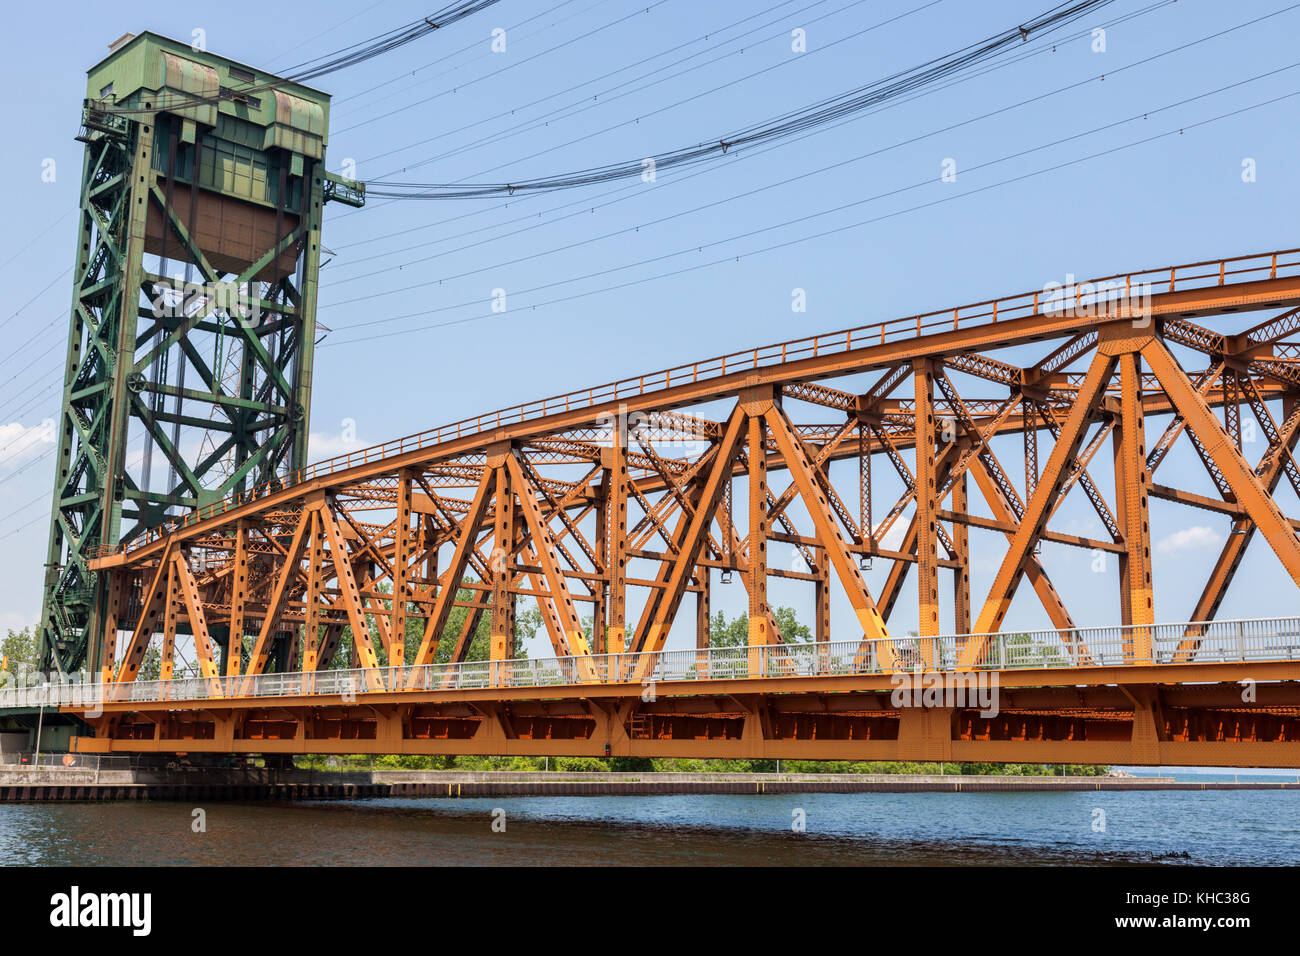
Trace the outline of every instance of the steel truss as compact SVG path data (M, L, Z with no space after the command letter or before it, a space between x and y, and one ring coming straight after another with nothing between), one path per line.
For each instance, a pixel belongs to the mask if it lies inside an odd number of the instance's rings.
M1157 674L1150 628L1157 621L1148 504L1154 498L1230 517L1233 528L1188 620L1212 621L1253 536L1261 536L1300 589L1300 523L1282 512L1273 493L1284 478L1300 494L1294 451L1300 432L1300 348L1288 341L1300 315L1300 254L1293 250L1106 279L1146 298L1105 301L1088 292L1050 301L1034 293L759 349L505 411L318 465L194 513L90 562L109 584L107 613L94 636L104 682L131 683L153 645L170 675L178 635L191 635L198 676L213 681L284 671L312 673L350 664L366 674L365 703L294 700L270 707L227 690L201 703L113 704L97 722L91 749L550 753L954 759L1300 764L1300 663L1199 663L1201 625L1188 625L1172 671ZM737 575L747 596L750 654L784 644L767 592L773 577L807 583L815 598L815 642L829 643L831 592L845 595L857 619L851 638L873 646L891 670L934 669L925 641L949 612L960 634L958 671L993 668L990 647L1024 581L1056 629L1076 628L1038 553L1044 541L1108 556L1119 574L1118 622L1127 627L1123 667L1015 680L1015 721L993 725L957 708L903 713L888 706L887 677L724 680L646 700L635 672L623 684L595 678L594 655L663 651L672 628L694 615L697 648L709 647L708 614L715 572ZM434 692L414 685L417 669L436 661L464 662L482 615L490 622L490 664L509 668L519 597L536 600L555 656L575 661L575 687ZM1209 497L1154 478L1179 440L1191 446L1218 493ZM971 530L993 532L1006 546L987 594L971 595ZM1075 487L1098 517L1100 537L1051 530L1048 523ZM918 621L893 622L895 604L914 571ZM1249 705L1225 683L1251 676L1271 688ZM1265 451L1248 460L1242 421L1254 421ZM874 594L862 569L878 559L889 571ZM1024 471L1003 462L1010 438L1024 447ZM1241 330L1224 334L1198 322L1225 314ZM799 554L797 565L771 559L774 544ZM699 408L721 401L727 414L709 418ZM467 609L460 629L448 627L454 607ZM1255 311L1268 317L1244 325L1235 313ZM335 660L349 633L351 661Z

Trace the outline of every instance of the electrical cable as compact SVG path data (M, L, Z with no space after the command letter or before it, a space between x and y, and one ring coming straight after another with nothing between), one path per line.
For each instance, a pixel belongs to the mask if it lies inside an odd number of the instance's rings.
M481 118L457 128L365 158L360 162L369 163L396 153L455 135L496 120L513 116L540 104L599 82L669 55L763 16L782 7L787 7L799 0L783 0L774 5L724 26L709 30L694 39L680 43L656 53L529 102L512 107L499 113ZM825 4L831 0L816 0L799 9L725 40L721 40L710 47L693 53L594 94L584 97L576 106L604 96L610 92L719 49L728 44L733 43L781 20L800 15ZM394 113L424 105L441 96L457 92L467 84L462 84L399 108ZM837 10L806 22L811 24L871 0L853 0ZM761 43L774 38L769 37L755 42ZM489 77L481 77L469 82L476 82ZM569 107L557 107L555 112ZM709 65L718 63L716 58ZM776 36L784 37L784 31Z
M641 175L648 167L658 171L697 163L733 150L785 137L861 111L939 80L962 72L1035 35L1053 31L1110 3L1114 0L1078 0L1057 6L1027 22L902 72L719 137L717 141L660 153L654 156L546 177L503 183L428 184L379 180L367 182L367 194L380 197L425 200L479 198L525 192L546 192Z
M976 123L1078 88L1105 78L1115 76L1189 48L1250 24L1243 24L1225 31L1185 43L1126 65L1073 82L1057 88L946 126L928 131L816 169L789 177L782 180L703 204L681 212L640 223L553 249L532 253L526 256L454 275L444 276L436 280L440 283L466 277L475 273L499 268L632 232L681 217L710 209L723 204L868 159L899 148ZM500 241L583 213L589 207L586 201L580 200L567 205L579 205L583 208L558 220L536 224L457 247L457 253L483 245ZM333 288L440 258L442 253L435 254L403 262L389 267L330 281L328 288ZM388 252L347 263L353 265L376 258L388 257ZM602 208L632 197L624 197L591 208ZM445 237L444 241L462 238L465 234ZM329 306L346 304L359 300L346 300ZM692 178L703 173L695 172L683 178ZM404 287L404 289L416 288L428 283ZM519 219L531 219L528 215Z
M381 174L380 179L504 142L598 108L603 108L625 98L699 70L716 66L726 58L775 40L788 38L784 31L755 40L733 51L721 52L722 48L741 40L778 21L774 20L707 48L621 82L578 100L552 109L531 119L437 154L404 164L400 169ZM685 99L661 106L650 112L515 162L531 159L560 148L656 115L791 64L794 60L785 60L707 90L693 93ZM367 163L469 130L492 120L514 115L520 111L614 75L637 64L632 64L559 92L449 131L443 136L426 138L361 160ZM844 43L937 5L945 0L930 1L864 28L841 36L808 52L805 56L820 55ZM818 17L798 21L809 27L843 13L868 0L855 0ZM641 82L672 68L710 54L712 59L645 83ZM806 13L828 0L817 1L786 17ZM639 62L647 62L666 54L662 53ZM633 87L615 95L610 95L629 85ZM683 44L665 52L672 52L688 44ZM719 31L711 31L705 39Z
M355 93L343 95L333 98L331 102L332 109L339 104L347 103L414 75L421 71L444 63L467 52L479 48L482 40L476 40L459 49L444 55L413 70L405 71L378 84ZM506 31L514 31L536 20L551 14L576 0L561 0L563 1L541 12L508 27ZM461 67L456 66L436 74L428 79L434 79L454 72ZM564 21L558 21L525 37L534 36ZM595 5L583 9L591 10ZM597 4L606 0L598 0Z
M670 0L654 0L654 2L592 29L574 38L563 45L559 44L518 60L513 60L502 68L459 84L454 88L383 113L374 114L365 119L348 126L331 131L332 135L337 136L382 120L415 107L426 105L436 98L471 86L488 79L494 79L506 72L563 49L567 52L567 44L587 39L606 30L620 25L632 19L649 14L652 10L665 4ZM589 11L584 10L572 16L578 16Z
M390 238L395 238L470 218L476 218L485 214L509 207L512 203L526 203L534 196L526 194L497 205L469 211L429 223L424 223L391 232L385 233L337 246L340 251ZM1031 57L1054 51L1058 44L1089 35L1091 31L1085 31L1057 41L1051 44L1046 43L1009 58L1005 58L986 66L972 75L977 77L1011 66ZM867 116L902 105L962 83L966 79L954 79L892 102L873 110L843 119L822 129L834 129ZM781 148L801 141L810 135L815 135L819 130L814 130L789 139L781 140L768 146L738 154L736 161L743 161L764 153L771 149ZM1175 0L1158 0L1143 8L1106 22L1102 26L1109 28L1147 14L1177 1ZM494 224L435 241L440 242L466 235L470 235L501 225L506 225L531 219L534 214L530 214ZM555 206L535 214L539 216L577 206L587 207L591 198L584 198ZM600 198L635 189L641 188L637 182L598 194L595 198ZM706 167L702 171L670 180L661 185L669 185L688 180L719 167ZM626 123L621 123L562 145L567 146L601 133L611 131ZM401 200L391 199L385 202L368 205L367 209L378 209ZM685 100L657 109L649 115L667 110L695 98L693 96ZM362 212L366 210L355 210L335 216L335 220L348 218L353 212ZM524 158L534 158L559 147L554 147ZM438 157L432 157L414 164L410 168L432 161ZM766 71L761 70L740 79L748 79ZM1237 29L1258 21L1251 21L1231 29ZM485 141L484 145L489 145L498 141ZM708 92L714 92L724 87L718 87ZM535 127L526 127L520 131L526 131ZM595 208L603 208L604 204L598 204Z
M925 209L999 188L1173 136L1299 96L1300 89L1203 120L1130 142L933 201L734 255L617 284L531 304L528 308L558 304L691 272L778 250ZM934 179L927 180L807 216L644 260L538 286L514 294L520 295L608 275L719 245L777 229L931 184ZM322 349L501 317L500 312L488 312L440 323L336 340L322 344ZM467 302L359 323L347 329L381 324L434 314L481 303L481 298ZM967 173L1050 147L1056 143L1049 143L966 169ZM1074 139L1096 132L1089 131L1065 138ZM1127 118L1110 126L1133 121Z

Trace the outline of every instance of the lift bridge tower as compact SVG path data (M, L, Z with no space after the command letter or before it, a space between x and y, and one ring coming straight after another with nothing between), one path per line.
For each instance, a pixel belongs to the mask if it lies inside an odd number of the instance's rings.
M149 32L121 37L90 71L79 140L85 144L78 231L40 636L42 670L101 672L110 667L86 635L99 632L113 599L126 619L139 595L111 595L86 562L174 516L283 476L306 463L323 206L332 199L357 207L365 203L363 186L325 171L330 97L318 91Z

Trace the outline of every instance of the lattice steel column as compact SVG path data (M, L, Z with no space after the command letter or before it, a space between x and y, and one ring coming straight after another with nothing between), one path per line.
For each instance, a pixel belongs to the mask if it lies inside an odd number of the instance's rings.
M606 507L605 529L608 541L607 575L609 583L608 614L609 625L607 630L606 653L623 654L626 649L626 585L628 538L628 480L626 435L616 433L613 446L603 450L608 477L609 492Z
M830 599L831 570L829 554L826 547L815 548L816 566L816 581L814 587L814 638L817 643L828 643L831 638Z
M748 642L751 648L765 645L771 642L768 624L767 579L767 543L769 524L767 505L767 475L764 419L759 415L752 415L748 422L748 479L749 541L746 570L748 598ZM756 657L751 653L751 673L755 672Z
M492 583L492 611L490 631L490 660L494 662L503 661L513 656L516 602L512 589L514 575L512 545L515 539L515 502L509 472L502 463L495 468L494 529L494 547L491 558Z
M408 469L398 473L395 524L392 592L391 639L389 654L389 666L402 666L404 662L407 625L409 614L407 595L409 589L411 556L412 474Z
M86 145L80 194L80 217L40 636L43 668L111 670L108 589L87 562L184 512L282 478L305 465L322 209L328 199L363 205L363 188L324 171L329 96L147 32L126 41L90 70L79 138ZM111 618L114 629L133 623L119 614Z
M1124 540L1125 551L1119 556L1122 623L1144 625L1154 623L1148 501L1149 477L1146 468L1146 453L1139 355L1131 352L1118 356L1121 388L1121 410L1113 436L1115 461L1115 477L1119 527ZM1140 660L1150 659L1150 632L1145 632L1145 639L1136 640L1126 651Z
M857 427L858 436L859 492L859 521L864 555L869 555L874 552L876 545L872 512L871 447L868 427L860 421Z
M966 634L970 632L971 622L969 527L965 521L953 521L952 526L952 542L956 552L958 565L954 570L954 634ZM968 514L967 474L964 470L952 487L952 511L960 517Z
M928 360L919 360L913 363L915 398L915 416L916 500L918 528L917 546L918 632L921 637L938 635L939 631L938 583L938 508L935 466L936 446L936 432L933 396L934 390L934 365Z

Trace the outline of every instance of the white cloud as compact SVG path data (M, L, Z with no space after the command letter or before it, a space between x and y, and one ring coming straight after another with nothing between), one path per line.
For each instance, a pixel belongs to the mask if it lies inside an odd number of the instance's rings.
M1219 546L1223 540L1223 535L1209 526L1196 525L1176 532L1160 540L1155 546L1157 551L1167 554L1206 549Z
M315 462L331 458L372 445L374 442L366 442L345 433L322 433L312 431L309 436L309 446L308 461Z
M906 534L906 524L901 520L895 520L888 530L883 538L877 538L877 545L884 550L892 550L897 551L900 547ZM876 534L879 535L879 525L877 525Z
M48 450L54 444L55 436L54 423L52 419L47 419L38 425L25 426L17 422L0 425L0 468L13 467L38 456Z
M1059 530L1065 533L1081 536L1095 538L1105 534L1105 529L1095 515L1091 515L1085 519L1073 517L1066 521L1063 526L1058 526Z

